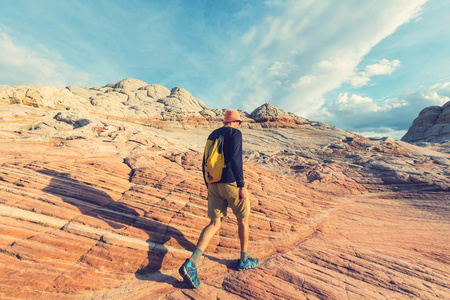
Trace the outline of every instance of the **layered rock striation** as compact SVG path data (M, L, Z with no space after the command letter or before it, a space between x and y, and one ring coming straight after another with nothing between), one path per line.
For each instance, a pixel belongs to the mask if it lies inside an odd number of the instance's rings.
M200 262L199 275L202 284L198 290L187 289L178 274L178 268L190 254L203 227L208 224L206 190L201 173L201 159L206 136L221 123L223 109L210 109L182 88L168 89L133 79L126 79L100 88L2 87L0 117L0 299L265 299L445 299L450 297L449 248L449 221L450 155L389 138L371 139L321 123L305 120L266 104L249 114L240 112L247 121L242 128L246 185L250 193L251 210L249 254L260 258L261 266L256 270L237 272L236 265L239 249L237 222L231 211Z
M402 137L401 141L412 142L424 142L441 143L450 141L450 102L448 102L441 107L437 106L427 107L421 111L406 134Z

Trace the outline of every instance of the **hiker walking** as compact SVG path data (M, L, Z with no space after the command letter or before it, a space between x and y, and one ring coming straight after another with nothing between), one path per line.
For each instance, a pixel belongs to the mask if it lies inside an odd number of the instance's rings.
M250 204L247 191L244 183L242 153L242 134L238 128L242 121L237 110L227 110L223 119L224 126L215 130L209 135L203 159L203 171L205 182L208 188L208 215L210 219L210 223L202 230L196 248L193 252L191 257L180 267L179 272L183 278L191 287L196 288L201 284L197 277L197 268L198 262L213 236L217 233L221 226L222 219L227 215L227 207L230 206L237 219L241 251L238 268L242 270L257 268L260 261L256 258L247 257L247 253L249 234L249 224ZM219 163L222 155L225 164L220 169L220 173L218 177L216 167ZM210 160L216 160L212 165L207 162Z

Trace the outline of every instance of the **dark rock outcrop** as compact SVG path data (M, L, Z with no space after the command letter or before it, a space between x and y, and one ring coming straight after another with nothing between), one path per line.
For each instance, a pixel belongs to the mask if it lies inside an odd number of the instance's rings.
M407 142L425 142L442 143L450 140L450 101L441 107L437 106L428 107L422 110L417 118L413 122L407 133L403 136L401 140Z

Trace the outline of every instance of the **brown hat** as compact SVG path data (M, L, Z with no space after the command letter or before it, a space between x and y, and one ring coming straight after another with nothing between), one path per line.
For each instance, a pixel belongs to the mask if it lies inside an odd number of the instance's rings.
M237 110L230 109L225 112L225 114L224 118L223 123L228 123L236 121L240 121L238 122L242 123L242 121L239 114Z

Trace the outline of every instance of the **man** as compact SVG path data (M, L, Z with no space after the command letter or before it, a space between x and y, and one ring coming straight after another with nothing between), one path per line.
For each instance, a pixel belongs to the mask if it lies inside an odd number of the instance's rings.
M197 268L198 262L213 236L217 233L220 228L222 220L227 214L227 207L230 206L237 219L241 251L239 262L238 270L244 270L256 268L260 261L256 258L247 257L247 253L249 234L249 224L250 204L244 181L242 155L242 133L237 129L242 122L238 111L234 110L226 110L224 118L224 126L212 132L208 138L211 139L218 134L224 137L223 145L223 150L226 166L223 170L220 182L208 184L205 179L208 190L208 215L210 219L210 223L205 227L201 233L196 247L190 259L186 260L179 270L180 274L191 287L196 288L200 285L197 275Z

